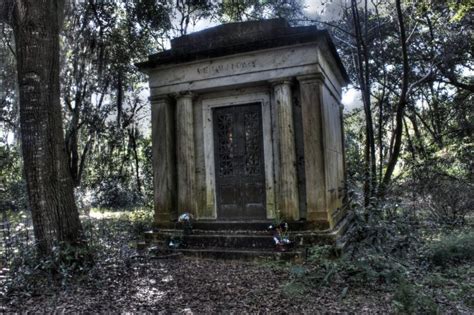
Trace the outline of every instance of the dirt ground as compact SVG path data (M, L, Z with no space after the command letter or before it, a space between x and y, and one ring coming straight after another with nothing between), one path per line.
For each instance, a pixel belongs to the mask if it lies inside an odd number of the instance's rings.
M338 286L324 286L301 295L285 291L285 286L288 282L288 271L262 262L220 261L182 257L171 259L145 259L132 261L125 267L111 264L96 268L86 278L60 289L51 288L39 295L28 296L14 295L0 307L1 312L89 312L93 313L104 312L145 312L197 314L204 313L312 313L318 312L331 313L349 312L364 313L386 313L391 311L389 294L381 292L347 291L343 294Z

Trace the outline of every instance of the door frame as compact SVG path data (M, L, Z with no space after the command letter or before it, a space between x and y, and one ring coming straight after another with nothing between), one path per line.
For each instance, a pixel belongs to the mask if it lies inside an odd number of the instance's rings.
M260 103L262 107L263 156L264 161L266 200L266 215L267 219L271 219L275 218L275 200L274 159L271 114L271 109L270 96L269 92L256 92L244 94L224 97L206 98L202 99L203 128L205 170L206 176L206 207L212 215L212 219L217 219L217 209L216 186L214 152L214 144L213 119L212 108L220 107L244 105L252 103Z

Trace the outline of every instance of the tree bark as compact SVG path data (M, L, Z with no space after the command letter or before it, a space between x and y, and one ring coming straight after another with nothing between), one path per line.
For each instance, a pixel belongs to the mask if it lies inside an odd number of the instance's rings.
M51 255L54 245L82 245L82 229L74 198L72 182L69 172L65 149L60 100L59 71L59 34L64 4L62 0L16 0L14 7L12 22L15 36L20 103L20 118L22 150L29 203L31 209L35 235L39 254L43 256Z
M357 1L352 0L351 6L355 33L357 52L357 66L358 78L362 96L365 118L365 134L366 138L364 152L364 205L368 206L373 195L374 195L376 183L376 169L375 142L371 107L370 92L371 87L370 83L369 62L369 54L367 46L362 36L361 26L360 21L357 3ZM367 17L366 17L366 28L365 41L368 37L367 32ZM365 13L367 16L367 0L365 3Z
M387 169L379 190L379 196L384 196L386 189L389 184L400 154L402 142L403 128L403 118L408 99L408 95L409 85L408 87L410 69L409 68L407 46L407 41L403 17L400 0L396 0L396 8L399 27L401 47L403 66L403 73L401 91L398 104L397 103L396 118L396 123L394 132L395 136L394 145L387 165Z

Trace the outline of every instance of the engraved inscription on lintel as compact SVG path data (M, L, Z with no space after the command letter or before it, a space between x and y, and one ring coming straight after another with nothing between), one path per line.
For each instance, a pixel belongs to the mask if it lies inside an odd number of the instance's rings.
M229 63L219 64L213 64L206 66L197 68L197 73L202 75L211 74L217 74L226 73L239 72L247 70L256 67L256 63L255 59L250 61L242 61Z

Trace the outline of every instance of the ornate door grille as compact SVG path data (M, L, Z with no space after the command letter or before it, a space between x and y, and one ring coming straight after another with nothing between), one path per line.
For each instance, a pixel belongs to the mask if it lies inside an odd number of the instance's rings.
M262 219L266 218L265 203L265 181L263 147L262 120L260 103L217 108L213 110L215 167L216 179L216 189L218 212L218 218L222 220L249 219Z

